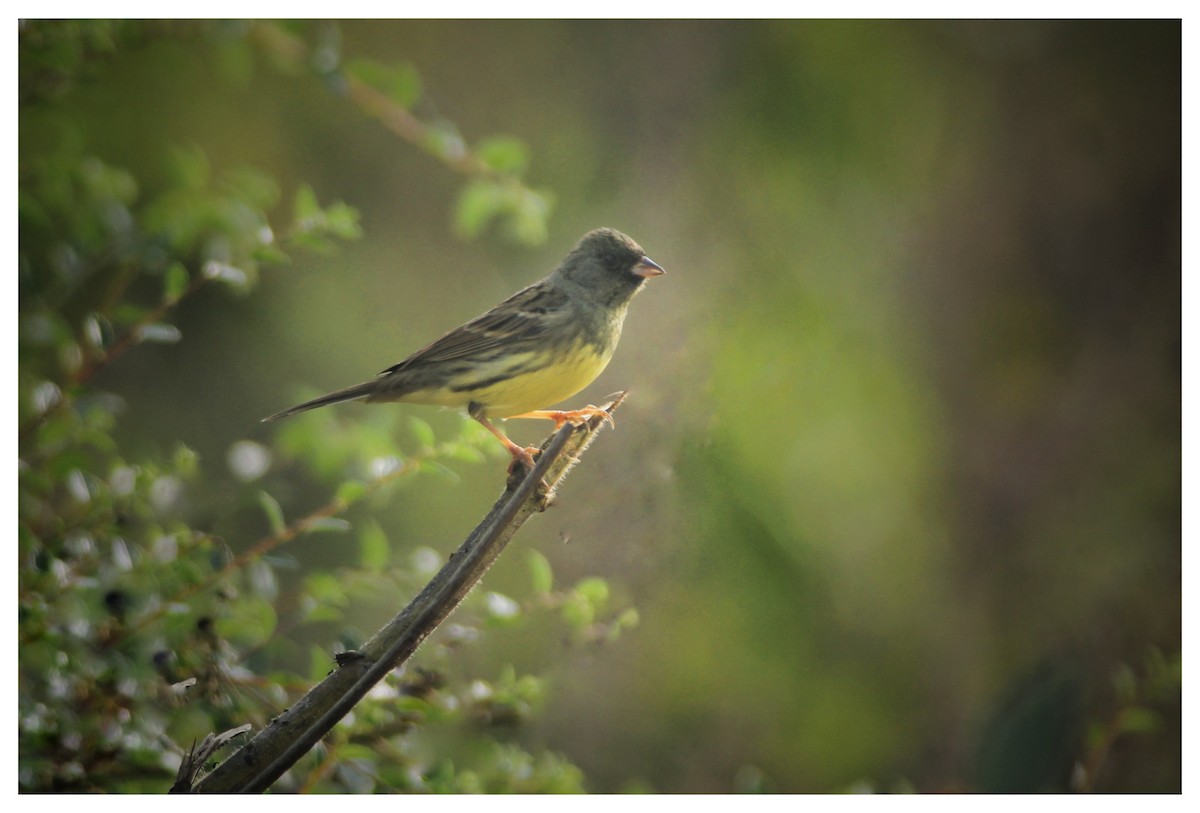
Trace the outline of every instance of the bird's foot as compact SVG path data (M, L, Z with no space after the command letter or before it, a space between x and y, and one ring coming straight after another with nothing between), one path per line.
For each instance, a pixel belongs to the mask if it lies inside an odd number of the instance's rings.
M565 423L569 422L577 426L582 424L598 416L609 423L615 430L615 423L610 412L606 408L589 405L576 410L538 410L513 416L513 418L526 418L545 419L554 421L556 430L560 429Z
M522 447L514 443L507 450L512 454L513 459L508 468L508 472L511 476L519 468L523 469L525 473L532 471L536 461L535 456L540 454L541 449L537 447Z

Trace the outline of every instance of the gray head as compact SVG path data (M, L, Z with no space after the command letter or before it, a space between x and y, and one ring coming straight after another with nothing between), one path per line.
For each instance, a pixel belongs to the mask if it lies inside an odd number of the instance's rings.
M612 228L600 228L587 233L556 270L556 274L579 285L599 304L616 305L628 302L638 291L646 279L665 273L662 268L648 258L642 248L628 236Z

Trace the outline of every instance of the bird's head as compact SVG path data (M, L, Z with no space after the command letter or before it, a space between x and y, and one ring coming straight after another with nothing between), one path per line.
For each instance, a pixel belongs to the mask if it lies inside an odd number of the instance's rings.
M599 302L607 304L620 304L632 298L647 279L665 273L661 267L646 256L642 248L628 236L612 228L600 228L586 234L567 257L557 271L562 277L581 286Z

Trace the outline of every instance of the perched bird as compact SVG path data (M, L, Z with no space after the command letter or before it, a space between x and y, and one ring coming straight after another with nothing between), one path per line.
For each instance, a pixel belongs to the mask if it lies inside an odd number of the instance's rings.
M665 273L631 238L609 227L588 232L550 276L514 294L488 312L455 329L368 381L329 393L266 418L271 421L330 404L361 399L371 402L402 402L463 408L502 442L515 459L532 467L532 450L517 445L496 428L490 420L514 417L551 419L560 427L566 421L579 422L604 411L592 406L569 411L543 409L578 393L603 371L617 346L628 305L647 279Z

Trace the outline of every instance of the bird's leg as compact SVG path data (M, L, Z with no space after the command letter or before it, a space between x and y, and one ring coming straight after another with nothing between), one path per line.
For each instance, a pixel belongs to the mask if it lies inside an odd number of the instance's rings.
M514 462L519 461L529 470L533 470L534 464L533 452L541 451L535 447L522 447L509 439L485 417L478 415L471 416L482 425L501 442L514 458Z
M509 417L516 418L545 419L554 421L556 430L562 427L563 423L569 422L578 425L599 415L615 429L615 423L610 412L604 408L591 405L576 410L537 410Z

